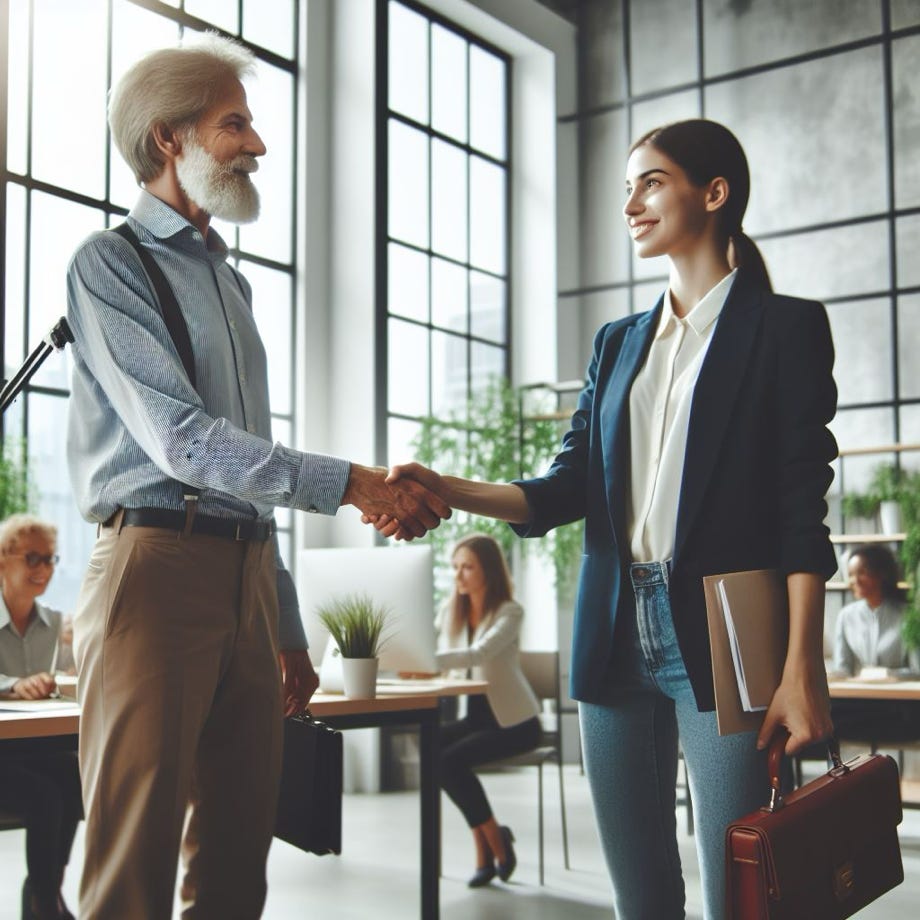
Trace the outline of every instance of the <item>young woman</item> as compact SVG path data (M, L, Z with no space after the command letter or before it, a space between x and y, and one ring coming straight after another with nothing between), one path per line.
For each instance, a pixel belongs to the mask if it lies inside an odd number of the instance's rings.
M842 608L837 618L832 671L839 676L857 676L863 667L874 666L896 669L908 666L908 655L901 632L906 606L905 594L898 586L900 572L896 558L885 545L865 544L854 549L848 560L849 583L856 601ZM912 705L894 701L835 699L832 704L832 716L837 736L844 740L868 741L884 744L917 739L920 725Z
M56 565L56 528L28 515L12 515L0 527L0 695L29 700L47 699L56 689L54 673L72 661L69 651L61 655L62 615L35 600L45 592ZM26 827L26 858L28 873L22 892L22 920L74 920L61 897L61 885L78 823L82 815L81 790L76 753L4 756L0 761L0 808L22 816Z
M476 853L476 870L469 882L471 888L488 884L497 875L507 882L516 866L511 829L498 824L474 767L536 748L540 738L539 704L521 670L518 657L520 629L524 611L512 598L511 580L501 549L492 537L476 533L461 539L454 548L451 559L455 576L454 592L439 614L440 650L437 655L438 666L445 671L454 670L488 682L486 696L470 695L466 717L444 727L441 732L441 786L463 814L473 834Z
M824 580L837 568L824 519L836 445L826 426L836 412L832 341L824 308L818 303L773 294L762 258L741 228L750 190L746 157L734 134L715 122L691 119L652 130L632 146L627 166L624 217L639 257L668 256L670 283L652 310L604 325L596 335L586 383L559 453L545 476L512 484L478 483L437 475L415 464L394 468L390 477L413 476L437 491L455 508L508 520L522 536L540 536L557 525L585 517L585 547L576 606L571 673L572 695L579 700L585 763L620 920L682 918L685 897L676 837L675 799L678 741L686 759L697 820L696 840L707 920L724 917L724 830L727 823L765 801L764 746L781 725L790 731L789 754L831 733L823 653ZM783 676L758 734L717 735L702 577L711 574L775 567L787 577L791 634ZM399 522L379 517L377 529L400 536Z
M850 587L856 601L841 608L836 625L833 665L834 672L847 676L854 676L865 666L879 666L889 668L902 668L908 665L907 651L902 640L901 631L906 605L904 593L898 586L899 576L897 560L888 548L879 544L865 544L857 547L850 555L847 566Z

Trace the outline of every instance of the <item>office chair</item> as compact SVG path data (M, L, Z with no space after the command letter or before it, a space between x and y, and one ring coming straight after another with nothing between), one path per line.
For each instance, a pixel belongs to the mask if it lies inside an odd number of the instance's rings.
M553 708L552 714L542 713L540 717L543 730L540 746L530 751L486 764L482 769L511 766L536 766L538 773L539 881L544 885L544 849L543 764L555 761L558 769L564 863L566 869L570 869L563 775L561 703L559 681L559 651L521 651L520 662L524 674L541 704L545 701L551 701ZM546 723L551 718L553 727L548 729Z

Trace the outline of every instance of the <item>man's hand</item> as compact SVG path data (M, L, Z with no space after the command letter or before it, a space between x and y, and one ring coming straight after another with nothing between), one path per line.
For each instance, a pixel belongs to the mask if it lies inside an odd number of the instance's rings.
M36 700L49 698L56 688L56 683L53 677L47 672L41 672L18 680L11 689L17 698L28 700Z
M314 669L307 650L299 649L297 650L280 650L279 655L283 683L284 713L286 717L303 713L319 684L319 679Z
M449 518L451 514L450 506L437 494L416 478L407 475L397 481L385 469L365 467L352 463L351 474L342 500L342 504L353 504L361 511L366 522L378 521L385 518L389 529L389 533L381 526L377 528L387 536L396 535L398 539L410 540L421 536L440 525L440 520Z
M392 466L386 478L386 483L392 485L399 482L404 486L408 483L414 481L447 503L449 499L447 486L443 478L436 472L416 462ZM372 514L364 513L361 521L366 524L372 524L381 535L388 538L393 536L398 540L411 540L413 535L407 532L399 520L389 514Z

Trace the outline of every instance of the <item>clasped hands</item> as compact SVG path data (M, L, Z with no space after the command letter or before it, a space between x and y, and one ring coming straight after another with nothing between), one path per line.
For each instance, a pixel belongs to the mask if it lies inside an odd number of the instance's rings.
M382 468L373 468L352 464L351 475L342 500L344 504L354 504L362 513L362 522L373 525L383 536L408 541L423 536L451 516L452 510L445 497L447 491L443 479L436 473L417 463L411 463L393 467L389 472Z

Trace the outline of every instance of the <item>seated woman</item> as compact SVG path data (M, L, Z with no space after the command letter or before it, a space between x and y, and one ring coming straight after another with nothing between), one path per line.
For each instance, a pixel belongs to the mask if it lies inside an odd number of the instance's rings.
M492 537L476 533L460 540L451 554L456 583L451 597L439 613L440 649L437 658L441 670L472 671L471 677L489 682L486 696L470 695L466 717L441 729L441 786L461 811L473 833L478 867L469 882L470 887L486 886L497 874L507 882L517 865L510 828L499 825L473 767L534 749L540 741L539 704L519 665L519 636L524 611L512 598L511 580L501 549Z
M70 657L69 649L59 641L63 626L61 614L36 602L46 589L56 565L56 528L28 515L14 515L0 525L0 695L33 701L51 696L57 690L54 674L57 664L64 670ZM68 752L4 755L0 759L0 809L21 816L26 828L26 858L28 874L22 889L22 917L32 920L74 920L61 897L61 886L78 822L82 816L81 791L76 753Z
M864 667L902 668L908 666L908 654L902 639L902 627L906 604L903 591L898 587L899 569L897 561L891 550L881 544L865 544L853 550L847 563L850 588L856 600L841 609L836 625L832 674L843 676L857 676ZM832 716L837 736L846 739L895 742L914 739L920 735L920 727L915 724L912 707L896 701L874 701L839 699L832 701Z

